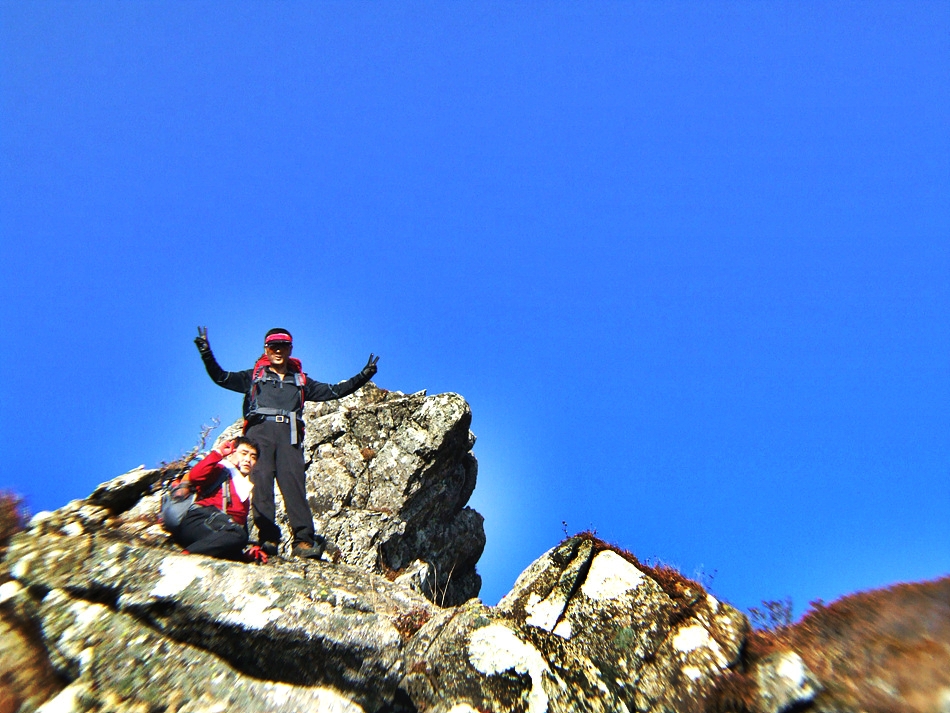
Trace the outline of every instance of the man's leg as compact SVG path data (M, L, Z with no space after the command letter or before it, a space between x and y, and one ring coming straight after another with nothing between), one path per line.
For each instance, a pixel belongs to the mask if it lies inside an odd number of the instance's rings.
M265 421L248 428L246 436L258 445L259 451L257 464L249 476L254 486L252 493L252 518L259 532L259 538L262 544L266 542L277 544L281 539L281 532L275 521L274 483L277 471L277 443L281 435L276 423Z
M235 522L223 512L215 508L201 507L190 510L183 520L179 529L178 542L192 554L200 554L227 559L239 559L248 541L246 529Z
M289 443L289 429L286 443L277 443L277 480L294 536L294 543L301 542L314 543L314 528L311 510L306 496L305 477L305 466L302 448Z

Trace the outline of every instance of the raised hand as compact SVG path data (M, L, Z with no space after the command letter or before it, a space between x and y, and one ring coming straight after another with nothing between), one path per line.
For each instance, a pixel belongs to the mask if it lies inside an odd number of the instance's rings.
M370 378L377 373L378 369L377 367L377 363L379 359L379 356L375 356L371 352L367 363L362 370L363 374Z
M224 457L225 457L231 454L235 451L235 447L234 440L228 440L221 445L217 450Z
M198 335L194 341L200 353L203 355L211 351L208 339L207 331L207 327L198 326Z

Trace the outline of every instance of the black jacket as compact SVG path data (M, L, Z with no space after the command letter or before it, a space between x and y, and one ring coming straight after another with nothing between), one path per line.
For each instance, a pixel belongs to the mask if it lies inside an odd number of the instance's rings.
M299 411L301 406L300 388L295 383L293 374L288 373L282 381L278 378L263 380L258 383L257 407L283 410L287 412ZM247 419L251 405L250 401L253 378L253 369L234 372L224 371L209 350L201 355L208 373L212 380L221 387L244 394L243 415ZM353 393L370 380L370 376L361 371L352 378L332 385L307 378L303 388L305 401L326 401L341 398Z

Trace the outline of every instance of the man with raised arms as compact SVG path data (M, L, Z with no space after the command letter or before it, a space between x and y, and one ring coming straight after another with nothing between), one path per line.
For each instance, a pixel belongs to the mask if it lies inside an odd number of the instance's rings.
M303 406L306 401L324 401L338 399L353 393L369 381L376 372L378 357L371 354L366 366L353 378L331 385L310 379L303 371L300 360L292 357L293 341L289 331L281 328L270 329L264 337L264 352L253 368L236 372L225 371L218 365L209 346L206 328L199 327L195 341L210 377L219 386L244 394L244 434L260 447L259 459L251 474L254 490L252 500L253 517L260 534L260 546L267 554L276 554L282 535L275 520L274 481L279 486L293 533L292 553L297 557L320 558L325 546L324 537L315 534L312 515L306 498L304 457L302 452L303 432Z

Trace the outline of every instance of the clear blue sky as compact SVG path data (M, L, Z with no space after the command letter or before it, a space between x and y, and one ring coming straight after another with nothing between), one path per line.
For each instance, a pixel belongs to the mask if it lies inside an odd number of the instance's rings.
M355 374L371 351L381 354L377 384L396 391L461 392L472 405L481 474L472 504L486 517L483 599L493 605L527 564L570 532L589 528L638 555L703 575L717 595L743 608L790 595L799 613L812 599L950 572L950 3L606 2L594 3L4 2L0 6L0 343L7 360L0 421L4 449L0 485L24 493L33 511L59 506L132 467L173 458L192 446L203 421L238 418L241 398L210 383L192 342L197 324L207 325L218 360L230 370L250 367L268 327L287 326L312 377L333 382Z

